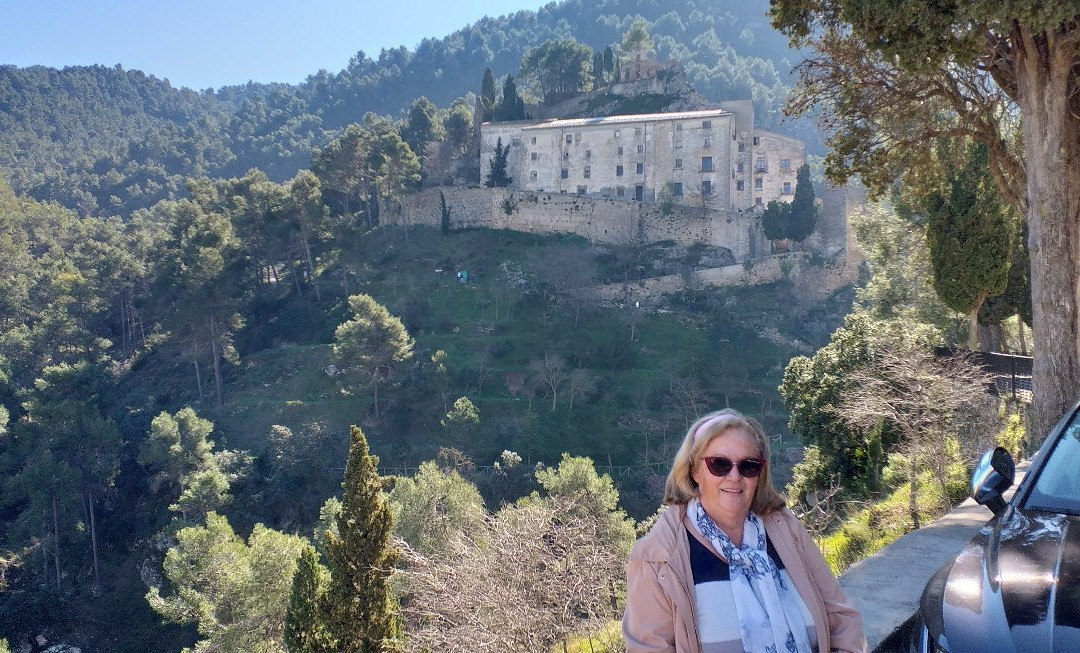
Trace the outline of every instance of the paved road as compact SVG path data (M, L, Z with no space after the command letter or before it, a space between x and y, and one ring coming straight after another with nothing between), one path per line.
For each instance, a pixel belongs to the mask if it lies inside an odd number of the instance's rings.
M863 616L871 651L877 649L885 639L904 624L918 610L918 602L925 584L934 573L958 554L980 526L993 515L990 510L968 499L951 512L931 524L904 536L876 554L850 567L840 578L841 584Z
M974 535L977 529L992 517L991 511L968 498L951 512L932 523L899 539L884 549L849 568L840 578L841 584L863 616L871 651L878 650L882 643L915 614L925 584L935 572L957 555ZM1013 490L1019 484L1027 467L1027 462L1019 464ZM890 648L881 648L879 653L886 653ZM1005 496L1011 496L1011 489Z

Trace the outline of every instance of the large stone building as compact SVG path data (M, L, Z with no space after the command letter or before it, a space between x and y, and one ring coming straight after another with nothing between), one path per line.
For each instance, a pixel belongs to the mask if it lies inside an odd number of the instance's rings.
M801 141L755 128L752 101L725 102L717 108L665 113L535 121L491 122L480 125L480 159L482 179L487 177L497 142L509 147L506 167L514 188L542 192L567 193L617 199L688 204L729 211L741 211L764 205L773 200L790 201L795 191L796 171L805 161L805 147Z

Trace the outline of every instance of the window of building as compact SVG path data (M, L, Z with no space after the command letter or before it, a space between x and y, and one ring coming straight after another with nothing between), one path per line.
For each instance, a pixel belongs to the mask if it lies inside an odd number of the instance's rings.
M585 167L583 173L583 177L586 178L591 178L591 168L589 167Z
M587 186L582 185L578 185L580 186L577 186L577 194L579 195L583 195L587 194Z
M738 152L744 152L745 150L745 143L741 142L739 142L737 148Z
M616 196L619 197L624 197L625 195L625 187L623 186L617 186L616 189Z
M681 132L683 128L683 125L681 124L677 124L676 127L676 131Z
M581 140L581 134L580 132L574 134L574 138L575 142L580 142Z
M534 137L531 137L531 144L535 145L537 141L537 139L534 135Z
M705 137L703 146L708 149L711 145L711 140L710 138L706 138Z
M706 196L710 196L712 193L712 185L710 180L702 180L701 185L701 189L702 195Z
M644 172L644 166L643 162L638 162L636 165L636 173L639 174L643 174Z
M624 150L623 146L618 146L617 151L617 155L619 156L623 156L624 152Z
M532 152L530 156L531 161L538 161L539 156L537 152Z
M636 185L635 188L635 199L638 201L644 201L644 185Z
M760 145L760 139L758 136L754 136L753 139L753 145L758 146L756 145Z
M783 181L782 195L789 195L792 193L791 182Z
M615 131L614 129L614 138L620 138L621 134L620 130L616 129Z
M744 181L740 180L736 182L736 190L739 191L744 191L745 185Z
M757 157L755 163L755 172L767 172L767 166L765 157Z
M740 162L737 163L736 168L738 173L744 173L744 163L740 161Z
M616 168L616 176L619 177L623 176L624 172L624 167L621 165L617 165Z
M568 169L564 168L562 169L561 170L561 175L560 175L562 179L567 179L569 173Z
M638 127L634 129L634 134L635 136L639 136L643 133L642 132L641 128Z
M763 187L763 178L761 177L757 177L754 181L754 186L755 190L761 190Z
M636 146L636 153L640 155L644 153L644 144L640 144Z
M674 168L677 169L682 169L683 167L683 160L680 158L678 158L674 160Z
M762 199L761 197L756 197L755 200L755 204L756 206L760 206L763 204Z
M676 148L682 148L683 144L681 136L675 138L673 143L673 147Z
M713 158L710 156L705 156L701 158L701 170L705 172L709 172L713 171Z
M788 171L791 169L791 163L790 159L781 159L780 166L781 170Z
M533 181L537 181L538 175L537 171L531 171L530 174L530 180Z
M519 137L513 137L511 140L511 144L515 146L520 146L521 144L521 138Z
M565 138L565 142L569 144L573 142L573 137L571 134L567 134Z
M702 129L707 130L711 129L712 125L712 124L711 120L704 120L702 123Z
M569 152L564 152L563 155L563 159L564 161L568 161L570 157Z
M591 149L587 149L585 153L585 158L587 159L591 159L592 155L592 151Z
M676 197L681 197L683 194L683 184L680 182L674 182L672 185L672 195Z

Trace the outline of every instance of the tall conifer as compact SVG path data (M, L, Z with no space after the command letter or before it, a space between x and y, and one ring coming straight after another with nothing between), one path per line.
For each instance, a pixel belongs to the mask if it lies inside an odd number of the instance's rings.
M313 547L307 545L302 552L293 580L284 632L284 641L289 653L329 653L333 650L326 624L326 592L329 581L329 574L319 561L319 555Z
M399 630L394 601L390 595L389 579L400 554L391 544L392 520L390 510L383 497L380 478L377 472L378 457L370 455L366 439L360 428L353 426L351 433L351 445L343 483L344 492L341 510L337 518L338 534L328 533L327 553L331 564L331 575L328 596L328 626L335 643L335 650L345 653L379 653L396 649Z

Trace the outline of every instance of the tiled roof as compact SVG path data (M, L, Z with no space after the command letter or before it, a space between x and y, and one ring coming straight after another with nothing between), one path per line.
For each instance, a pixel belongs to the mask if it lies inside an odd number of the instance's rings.
M556 119L529 123L517 122L522 130L559 129L594 126L601 126L679 120L704 119L728 115L732 112L722 109L712 109L663 113L621 115L591 118L563 119ZM485 123L486 126L510 125L515 123Z

